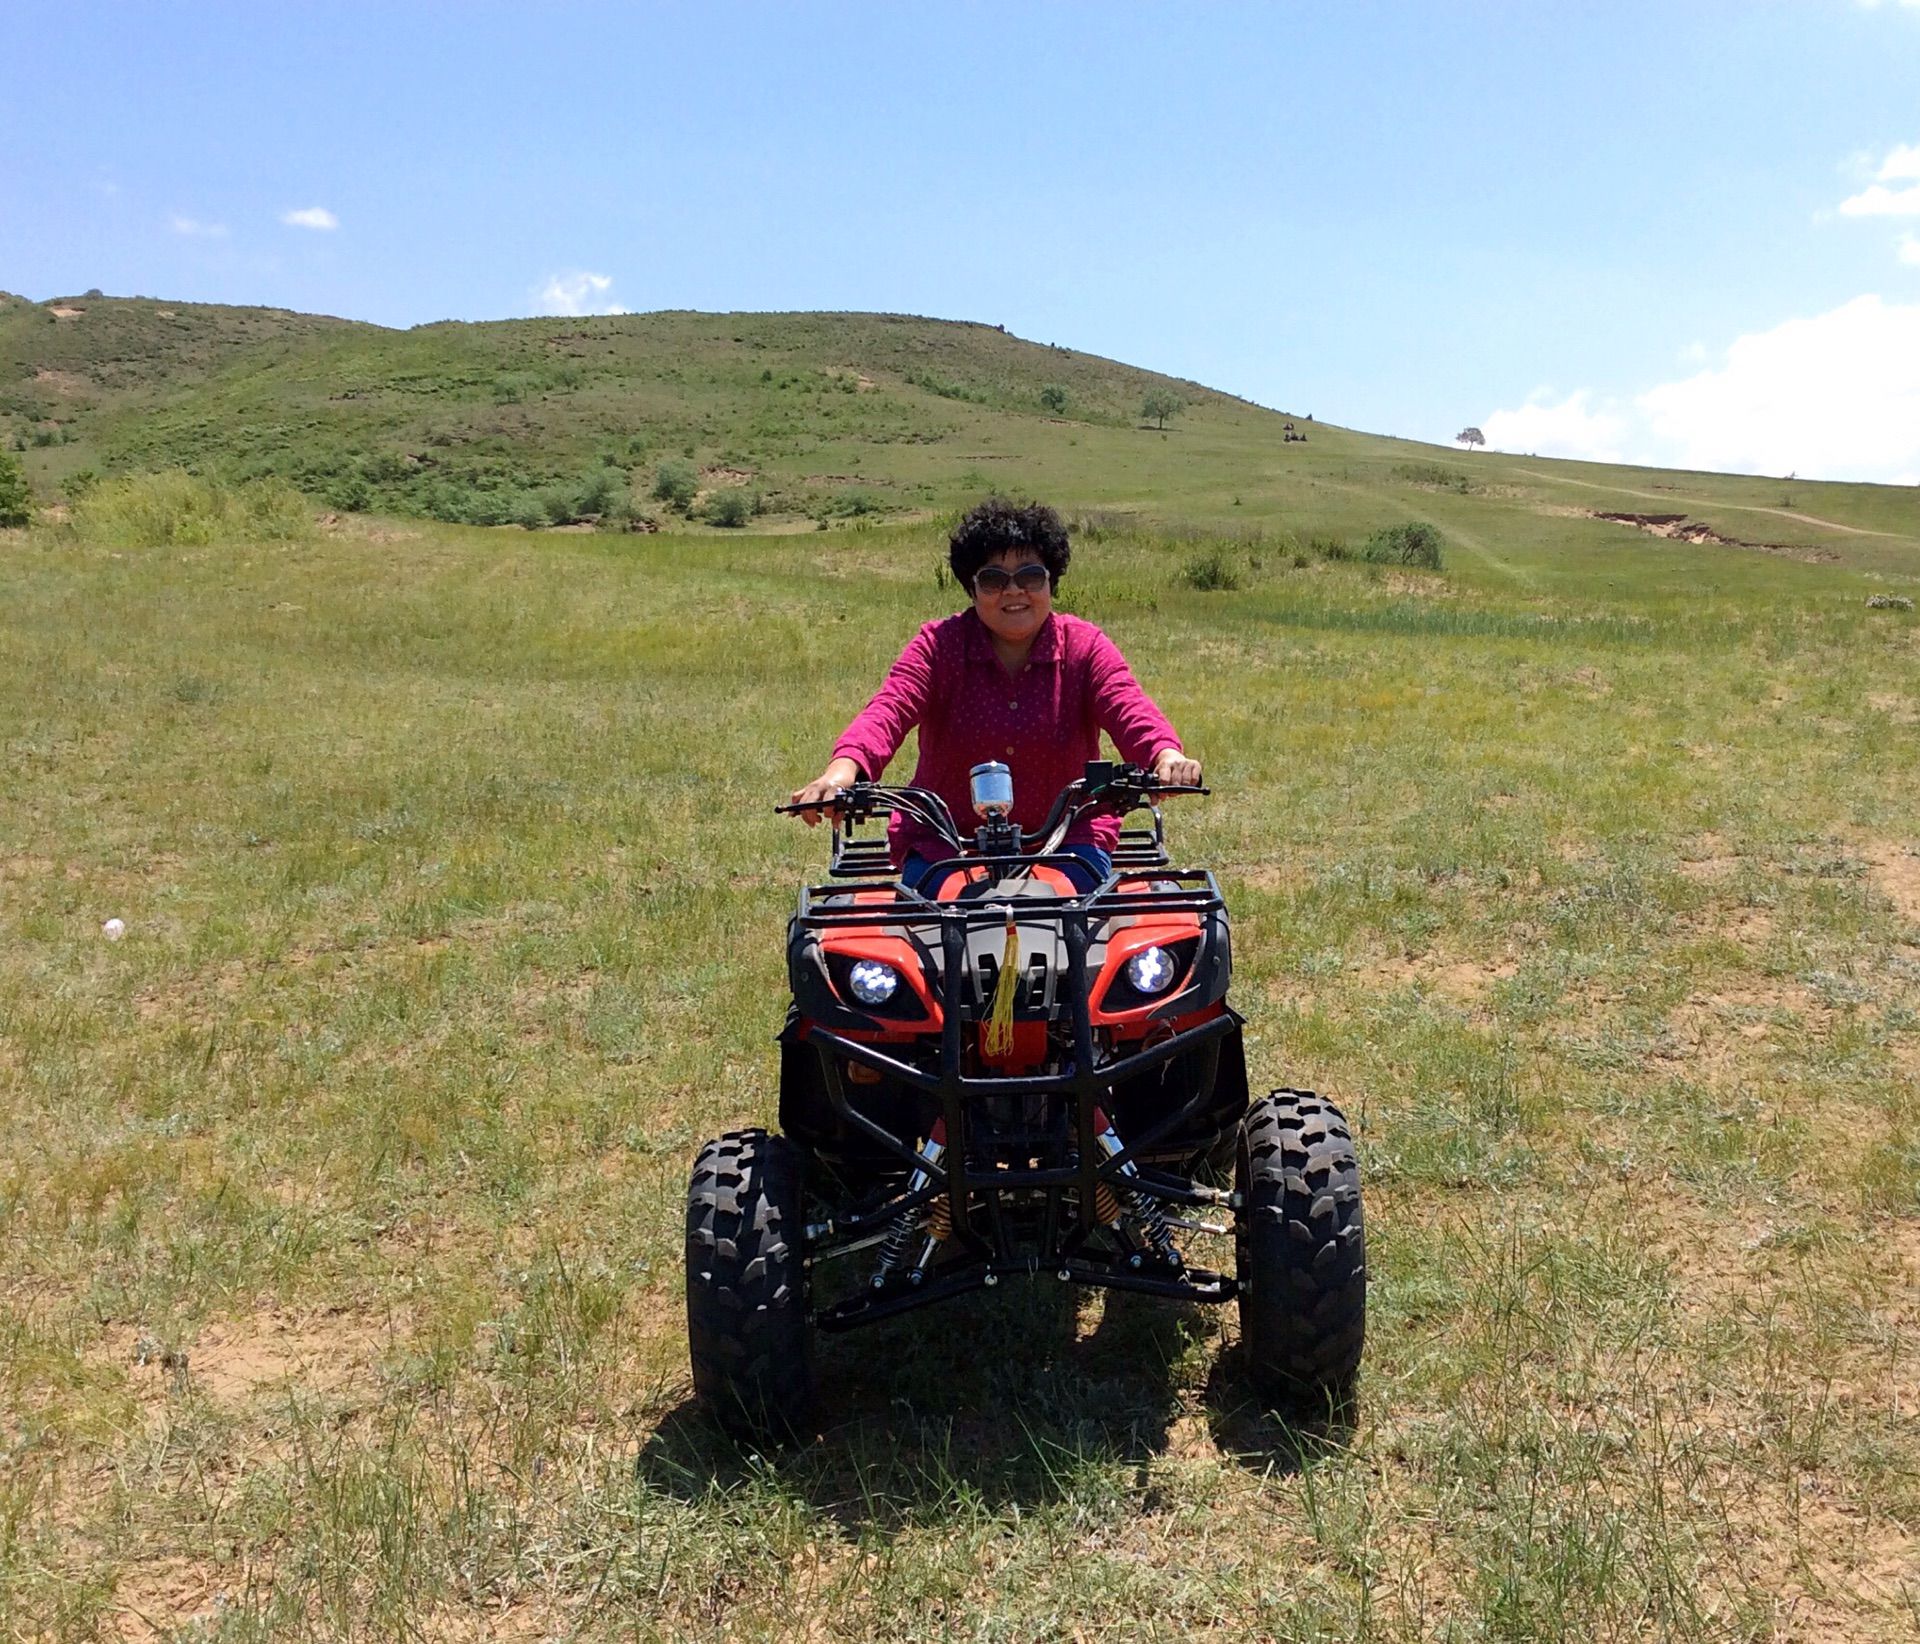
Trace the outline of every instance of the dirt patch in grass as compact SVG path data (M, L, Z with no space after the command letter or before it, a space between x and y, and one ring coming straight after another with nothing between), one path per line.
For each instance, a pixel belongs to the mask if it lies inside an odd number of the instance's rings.
M1510 955L1496 960L1456 960L1433 952L1415 956L1393 956L1364 966L1360 973L1365 982L1399 988L1412 988L1438 996L1454 1004L1470 1007L1480 1005L1497 984L1518 974L1519 961Z
M1816 1037L1825 1036L1835 1013L1799 984L1762 980L1711 994L1695 995L1668 1014L1668 1047L1656 1053L1656 1060L1683 1061L1709 1085L1726 1085L1752 1069L1745 1062L1743 1046L1770 1039L1776 1029L1790 1030L1797 1024Z
M275 1313L209 1325L190 1350L186 1372L193 1381L224 1402L238 1402L293 1383L306 1392L332 1392L354 1381L371 1380L393 1337L389 1330L341 1310L301 1317Z
M1836 563L1840 556L1831 550L1750 541L1728 537L1702 522L1690 519L1685 514L1588 511L1588 518L1628 526L1658 538L1696 544L1723 546L1778 555L1811 563Z
M223 1599L230 1590L235 1574L207 1561L175 1557L150 1560L124 1567L115 1585L110 1636L134 1644L178 1637L187 1629L211 1631L217 1624Z
M143 1402L161 1401L190 1386L225 1404L239 1404L276 1392L333 1393L352 1384L374 1381L380 1361L395 1341L391 1325L340 1308L308 1314L292 1314L276 1310L208 1323L190 1343L167 1347L143 1329L130 1325L114 1325L104 1334L95 1355L126 1373L133 1394Z
M59 394L72 395L88 392L89 386L85 379L73 373L42 367L35 370L33 381Z
M1710 831L1697 836L1682 847L1682 854L1676 865L1676 871L1683 877L1696 882L1717 883L1732 877L1738 870L1741 858L1718 833Z
M86 312L84 308L70 305L52 305L49 310L56 321L67 322L83 317Z
M1863 852L1874 886L1889 900L1904 919L1920 925L1920 856L1912 847L1882 840L1873 840L1865 845Z

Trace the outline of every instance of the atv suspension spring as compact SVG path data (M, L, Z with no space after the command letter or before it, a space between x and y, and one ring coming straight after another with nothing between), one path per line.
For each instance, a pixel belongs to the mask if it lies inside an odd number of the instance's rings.
M950 1201L943 1192L926 1208L903 1211L893 1222L881 1247L879 1259L870 1282L873 1289L883 1288L892 1274L904 1261L915 1234L923 1225L931 1228L937 1219L945 1222L945 1231L937 1236L942 1239L951 1231ZM923 1191L931 1180L930 1170L938 1164L945 1151L945 1128L943 1120L936 1119L929 1137L919 1150L920 1165L912 1174L907 1185L908 1196ZM930 1241L914 1269L915 1282L930 1260L934 1241Z
M1175 1242L1159 1202L1136 1188L1128 1193L1128 1205L1135 1223L1153 1249L1169 1266L1178 1268L1184 1265L1183 1258Z
M1184 1261L1158 1201L1138 1187L1139 1171L1129 1159L1121 1165L1119 1173L1127 1182L1124 1194L1126 1218L1159 1260L1172 1269L1184 1268ZM1112 1227L1121 1221L1119 1198L1104 1180L1095 1188L1095 1209L1103 1224ZM1123 1144L1103 1111L1095 1109L1096 1140L1110 1159L1123 1151ZM1140 1258L1137 1252L1132 1260L1137 1264Z

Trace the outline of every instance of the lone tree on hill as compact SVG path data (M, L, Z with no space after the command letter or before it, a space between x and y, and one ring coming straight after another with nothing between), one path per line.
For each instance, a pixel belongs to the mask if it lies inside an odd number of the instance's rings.
M1185 407L1184 402L1169 390L1155 389L1148 391L1143 401L1142 417L1155 419L1159 428L1164 429L1168 418L1178 415Z
M1456 442L1462 444L1470 449L1477 446L1485 446L1485 437L1480 428L1476 426L1469 426L1464 428L1455 436Z

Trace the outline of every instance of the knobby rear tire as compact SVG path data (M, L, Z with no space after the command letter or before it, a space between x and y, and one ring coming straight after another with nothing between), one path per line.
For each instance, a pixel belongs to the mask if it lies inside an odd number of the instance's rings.
M804 1248L804 1157L787 1138L754 1129L732 1132L708 1143L697 1159L689 1185L686 1230L686 1288L690 1353L694 1390L728 1429L743 1437L783 1440L805 1436L812 1413L814 1394Z
M1346 1420L1352 1415L1364 1341L1366 1273L1362 1205L1357 1157L1350 1131L1337 1105L1312 1093L1281 1089L1255 1102L1243 1120L1235 1181L1242 1199L1235 1221L1241 1329L1246 1364L1256 1390L1269 1405L1295 1417Z

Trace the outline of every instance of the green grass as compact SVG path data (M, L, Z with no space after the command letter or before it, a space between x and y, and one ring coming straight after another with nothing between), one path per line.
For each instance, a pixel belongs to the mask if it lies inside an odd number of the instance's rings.
M770 807L807 774L915 624L953 607L933 526L578 538L351 520L311 539L141 547L50 528L0 537L0 1632L13 1636L695 1638L1898 1639L1919 1621L1920 842L1911 801L1920 626L1862 595L1914 566L1879 538L1836 564L1671 544L1391 476L1401 450L1364 472L1447 534L1445 575L1289 556L1285 510L1218 532L1105 518L1082 532L1065 602L1105 624L1206 762L1216 796L1169 813L1180 855L1223 874L1255 1079L1327 1090L1356 1120L1368 1193L1374 1304L1361 1414L1349 1435L1290 1432L1250 1407L1229 1316L1017 1287L827 1344L825 1435L788 1454L745 1453L710 1430L689 1398L678 1264L684 1174L706 1135L771 1117L785 914L821 843ZM1191 587L1188 562L1217 552L1238 586ZM1366 524L1323 480L1326 529ZM1853 490L1822 505L1865 521L1879 503ZM1497 486L1502 458L1449 463Z

